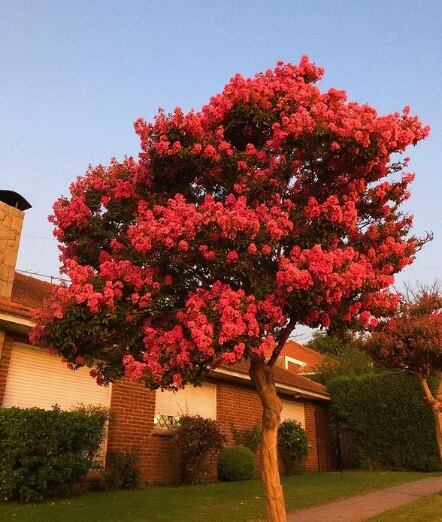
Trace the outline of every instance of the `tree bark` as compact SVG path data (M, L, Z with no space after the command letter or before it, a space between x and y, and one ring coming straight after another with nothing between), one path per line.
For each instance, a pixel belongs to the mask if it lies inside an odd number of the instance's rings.
M282 407L281 402L278 398L273 373L273 368L267 365L261 360L252 360L250 367L250 376L258 392L263 407L262 426L262 476L264 485L267 516L267 522L286 522L286 515L284 497L279 474L277 451L277 432L280 421L280 415Z
M435 416L436 431L436 435L439 453L439 458L442 465L442 417L441 406L439 402L439 406L436 410L433 406L434 417Z
M442 465L442 372L439 377L439 382L437 394L435 398L429 387L427 381L425 377L421 377L421 381L426 398L433 410L434 417L435 421L436 435L440 461Z

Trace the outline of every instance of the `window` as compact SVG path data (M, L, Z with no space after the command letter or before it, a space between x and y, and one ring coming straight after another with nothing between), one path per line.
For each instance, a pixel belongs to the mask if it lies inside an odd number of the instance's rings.
M291 366L295 366L295 368L300 369L301 369L306 366L306 363L302 361L289 356L285 356L284 359L284 367L289 370Z
M159 428L168 429L173 428L179 418L183 415L199 415L206 418L216 419L216 385L207 383L199 387L189 385L182 390L175 392L157 390L154 421L154 425Z

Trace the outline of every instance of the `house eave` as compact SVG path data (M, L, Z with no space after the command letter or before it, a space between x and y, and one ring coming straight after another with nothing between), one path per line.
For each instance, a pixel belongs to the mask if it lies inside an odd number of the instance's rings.
M26 334L30 332L35 325L35 323L31 320L26 318L3 312L0 312L0 328L9 331L17 333Z
M277 391L284 395L287 395L296 398L314 399L315 400L330 401L330 395L308 390L302 388L276 382ZM224 368L216 368L211 372L214 377L219 377L238 382L242 382L249 385L253 385L249 375Z

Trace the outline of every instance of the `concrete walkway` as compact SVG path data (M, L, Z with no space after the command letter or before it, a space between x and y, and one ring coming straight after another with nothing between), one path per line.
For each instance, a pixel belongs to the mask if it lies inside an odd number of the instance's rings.
M433 477L427 479L419 480L358 496L289 514L288 517L288 522L358 522L363 521L387 511L426 496L432 495L442 491L442 477Z

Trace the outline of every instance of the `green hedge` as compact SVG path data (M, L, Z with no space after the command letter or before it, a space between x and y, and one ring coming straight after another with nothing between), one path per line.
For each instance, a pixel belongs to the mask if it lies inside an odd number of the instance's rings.
M332 397L331 414L341 427L346 428L351 434L354 456L361 467L383 469L398 469L428 471L440 469L435 434L435 425L432 411L424 399L420 382L416 378L400 373L386 373L337 378L326 384Z
M18 500L26 502L38 500L58 495L69 495L78 487L93 463L93 458L100 445L108 412L99 408L86 408L76 411L62 411L55 406L52 410L7 408L0 409L0 499Z
M248 480L254 477L256 466L254 453L248 447L237 445L239 446L231 446L223 448L220 452L218 462L218 476L221 480L230 481L237 481Z

